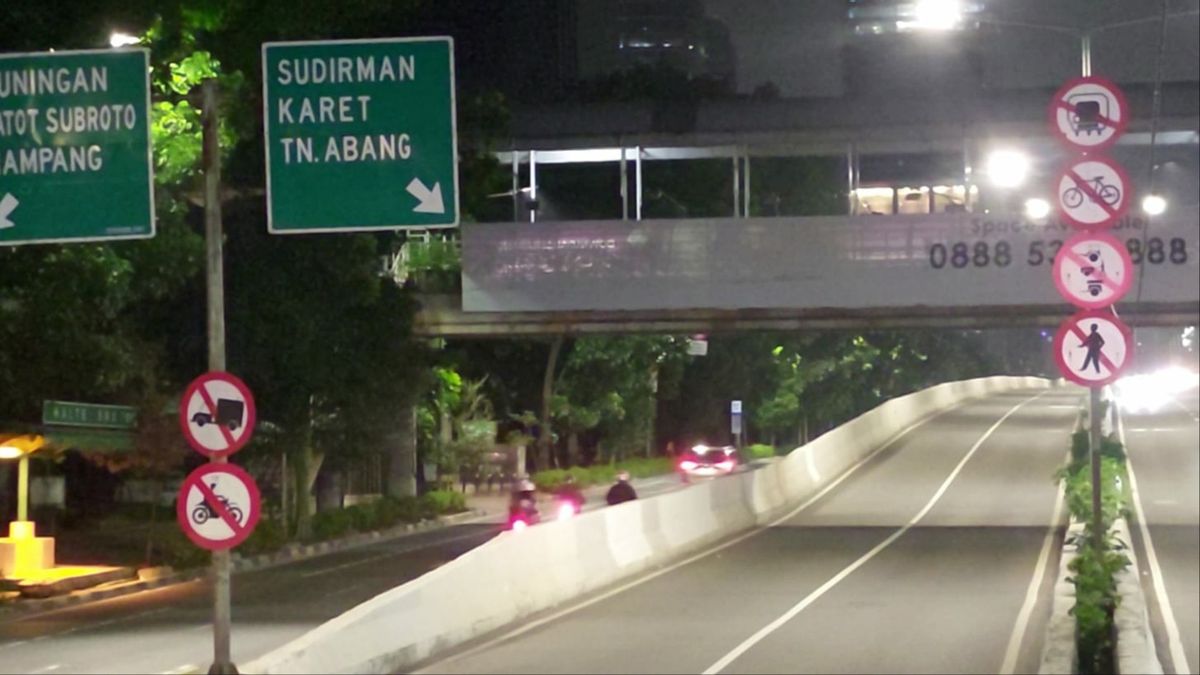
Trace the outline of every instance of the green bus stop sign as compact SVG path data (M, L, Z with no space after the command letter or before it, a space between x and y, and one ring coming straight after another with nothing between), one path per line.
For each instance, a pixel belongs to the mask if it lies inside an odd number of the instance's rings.
M459 223L453 44L449 36L370 40L264 43L264 116L269 231L275 234L456 227Z
M145 49L125 49L15 54L0 54L0 246L33 243L76 242L154 237L154 207L149 112L149 55Z

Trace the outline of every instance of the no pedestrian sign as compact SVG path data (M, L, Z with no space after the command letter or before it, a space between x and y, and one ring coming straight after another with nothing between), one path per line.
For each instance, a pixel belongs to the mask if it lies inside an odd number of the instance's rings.
M194 471L183 481L177 500L177 519L183 531L196 545L209 550L224 550L232 548L243 542L253 531L261 515L261 502L259 490L253 478L239 467L226 463L204 465Z
M450 37L278 43L263 44L265 125L269 231L275 234L453 227L459 223L453 44Z
M51 52L47 53L0 54L0 245L148 238L154 235L154 208L149 113L148 51L141 49Z
M1071 80L1059 89L1052 100L1049 112L1051 126L1066 143L1084 152L1097 151L1112 145L1125 130L1129 116L1128 106L1122 92L1110 81L1097 77L1085 77Z
M1070 381L1089 387L1100 387L1115 381L1127 366L1132 355L1132 345L1131 332L1125 324L1109 312L1095 311L1083 311L1065 320L1056 334L1053 347L1057 363L1062 374Z
M1117 303L1128 291L1134 278L1131 259L1125 245L1110 235L1099 233L1079 233L1066 241L1060 249L1054 264L1054 280L1057 290L1068 302L1085 309L1099 309Z
M1102 228L1109 227L1119 220L1129 208L1131 201L1132 184L1124 170L1116 163L1104 157L1082 157L1072 161L1063 172L1056 185L1059 208L1064 218L1076 226L1083 228Z
M253 397L247 386L237 377L225 372L209 372L195 379L186 389L180 403L180 422L185 438L195 450L209 457L223 457L238 451L251 439L256 418L256 411Z

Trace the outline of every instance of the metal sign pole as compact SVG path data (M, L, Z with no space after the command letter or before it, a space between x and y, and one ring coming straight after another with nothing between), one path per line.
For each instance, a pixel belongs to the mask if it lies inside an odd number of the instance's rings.
M202 84L202 114L203 158L205 181L205 216L208 365L210 371L225 371L225 344L222 234L222 222L220 198L220 159L217 84L216 79L207 79ZM226 549L212 552L212 574L214 582L213 626L214 658L208 672L215 675L230 675L238 672L231 658L230 551ZM226 461L222 455L210 458L211 463L222 463Z
M1101 415L1101 387L1090 387L1090 411L1089 415L1090 429L1089 457L1090 462L1092 489L1091 501L1092 507L1092 521L1091 525L1094 547L1097 552L1103 550L1105 541L1103 525L1102 501L1101 466L1101 448L1102 438Z

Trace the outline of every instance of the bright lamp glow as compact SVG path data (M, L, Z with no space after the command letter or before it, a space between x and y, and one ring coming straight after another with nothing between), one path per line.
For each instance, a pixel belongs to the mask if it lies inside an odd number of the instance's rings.
M1032 220L1040 220L1045 218L1050 214L1051 208L1050 204L1046 200L1038 198L1030 198L1025 203L1025 215Z
M914 18L913 27L932 30L949 30L960 24L963 16L963 8L960 0L918 0L914 8Z
M1178 394L1200 385L1200 375L1185 368L1176 366L1167 368L1151 373L1127 376L1120 379L1115 386L1116 398L1123 409L1132 412L1155 412L1167 406L1173 395Z
M995 186L1003 188L1014 188L1024 183L1029 173L1030 163L1028 156L1021 152L1013 150L998 150L993 152L987 157L986 167L990 180Z
M19 458L25 453L22 449L14 446L6 445L2 445L0 448L0 459L14 459Z
M1160 215L1165 212L1167 205L1166 200L1161 196L1154 194L1150 194L1145 197L1142 202L1142 207L1145 213L1152 216Z
M125 46L134 45L139 43L139 38L119 31L111 33L109 42L111 47L116 48Z

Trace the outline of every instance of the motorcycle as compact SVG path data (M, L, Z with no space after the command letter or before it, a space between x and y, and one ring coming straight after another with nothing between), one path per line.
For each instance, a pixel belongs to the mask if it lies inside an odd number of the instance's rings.
M516 494L509 508L509 513L505 529L519 531L540 522L540 515L537 508L536 494L532 489Z

